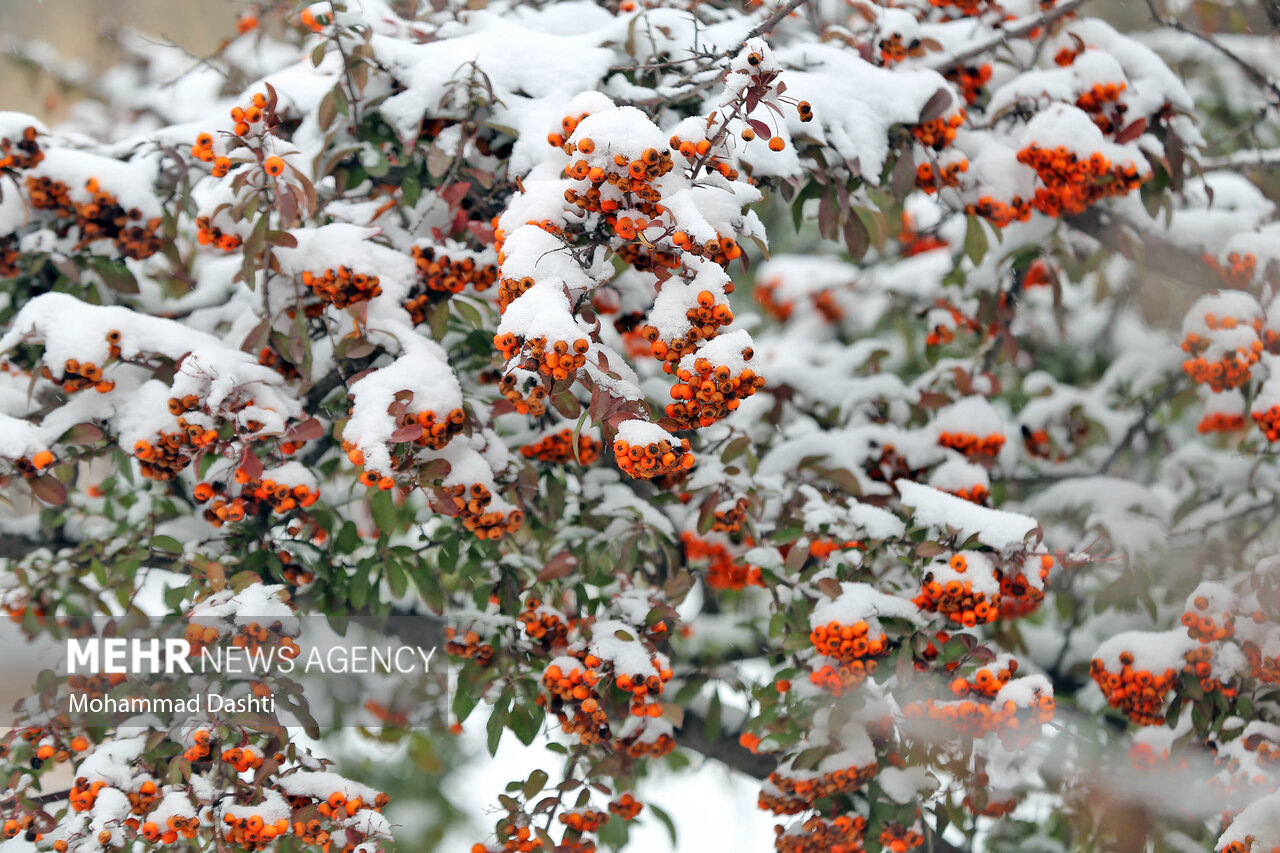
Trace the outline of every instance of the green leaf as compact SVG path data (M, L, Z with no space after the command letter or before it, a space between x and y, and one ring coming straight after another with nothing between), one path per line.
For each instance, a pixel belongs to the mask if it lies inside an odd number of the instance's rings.
M968 216L964 246L966 255L974 265L978 265L989 248L989 242L981 219L975 216Z
M416 206L421 196L421 186L416 174L411 173L407 173L402 177L401 184L402 195L406 205L411 208Z
M399 563L395 561L389 561L385 567L385 576L392 595L399 598L405 595L408 585L408 581L406 573Z
M664 825L668 832L673 849L678 847L677 842L677 831L674 822L670 815L664 810L651 802L647 803L649 811Z
M496 756L496 752L507 723L509 712L504 708L494 707L486 724L487 738L487 749L491 756Z
M527 799L532 798L542 790L549 778L548 774L540 768L533 771L525 782L522 787L522 791Z
M165 553L178 554L182 553L183 547L179 541L173 537L165 535L158 535L151 538L151 546L153 550Z

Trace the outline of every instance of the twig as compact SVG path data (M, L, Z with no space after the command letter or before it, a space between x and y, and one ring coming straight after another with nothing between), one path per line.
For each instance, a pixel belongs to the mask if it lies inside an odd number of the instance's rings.
M984 54L999 46L1006 44L1012 39L1020 38L1072 12L1088 0L1066 0L1054 7L1028 20L1022 21L1011 27L1003 29L997 34L978 44L931 65L935 71L944 72L954 69L971 59Z
M1280 168L1280 148L1237 151L1224 156L1204 159L1200 161L1201 168L1205 170L1217 170L1221 169L1242 170L1253 168L1272 169Z
M1267 75L1230 49L1220 43L1209 34L1185 24L1175 17L1165 17L1161 15L1153 0L1146 0L1146 4L1156 24L1191 36L1203 42L1238 66L1255 85L1270 92L1273 98L1273 103L1280 104L1280 86Z
M1131 424L1119 443L1099 468L1098 475L1105 475L1129 446L1140 432L1144 430L1147 423L1156 410L1175 396L1181 388L1181 377L1173 377L1159 394L1145 405L1139 417Z

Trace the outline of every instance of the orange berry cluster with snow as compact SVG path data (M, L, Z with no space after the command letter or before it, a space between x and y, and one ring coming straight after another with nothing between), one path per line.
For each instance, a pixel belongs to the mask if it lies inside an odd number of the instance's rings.
M902 707L908 731L921 738L928 738L928 731L939 724L962 736L980 738L994 733L1008 749L1022 748L1038 738L1040 727L1054 718L1055 705L1052 685L1045 676L1031 675L1013 678L1018 666L1017 661L1007 656L977 670L971 678L958 677L949 685L955 699L943 700L930 697L923 702L912 702Z
M935 561L927 566L923 575L920 594L912 601L924 611L941 613L954 623L968 627L993 622L999 617L1001 600L1000 573L987 555L975 551L952 555L949 559Z
M967 396L939 411L933 420L932 427L936 431L938 444L956 451L966 457L976 458L995 457L999 455L1006 442L1004 420L991 404L982 396Z
M830 819L815 815L787 829L780 825L775 827L776 836L774 845L777 853L857 853L862 850L867 821L860 815L840 815Z
M911 127L912 134L921 145L934 151L943 151L955 141L958 129L963 125L966 114L965 109L961 108L948 115L929 119Z
M679 362L674 372L679 381L669 392L676 402L667 404L666 413L683 429L707 427L726 416L765 384L765 379L746 364L754 357L749 335L741 330L712 341Z
M1183 656L1194 644L1182 631L1172 631L1159 633L1130 631L1115 635L1101 645L1090 662L1090 673L1111 706L1123 712L1137 725L1161 725L1164 721L1163 711L1167 694L1175 685L1185 662Z
M1078 109L1059 104L1037 114L1023 130L1024 147L1018 152L1017 161L1034 169L1040 182L1031 201L1035 209L1048 216L1076 215L1101 200L1124 195L1136 189L1151 173L1136 148L1108 142L1086 113Z
M841 728L839 744L828 744L830 750L812 769L801 769L795 765L795 754L784 759L763 784L757 802L759 809L781 815L793 815L812 809L818 801L837 795L855 791L867 783L876 773L879 767L874 746L865 728L855 722Z
M941 187L958 187L960 183L960 175L968 171L969 165L967 158L955 154L945 155L948 161L935 164L927 162L919 164L916 168L916 186L928 194L936 193Z
M1235 634L1235 617L1232 610L1236 603L1236 596L1222 584L1206 581L1201 583L1189 597L1181 621L1191 638L1205 644L1230 638Z
M196 218L197 234L197 242L201 245L209 245L225 252L232 252L241 246L243 241L239 235L226 231L213 224L211 218L207 216L201 216Z
M693 467L694 459L689 438L677 439L655 424L637 419L622 421L613 446L615 459L620 469L636 479L648 479L676 474Z
M39 137L44 129L39 124L30 124L19 129L15 127L16 134L0 136L0 169L24 170L34 168L45 157L39 142Z
M33 209L50 213L56 219L54 227L59 236L70 239L76 247L96 246L108 241L120 257L139 260L151 257L161 249L159 203L155 198L132 185L141 175L141 169L134 169L113 159L65 149L54 149L36 166L29 170L24 185L28 201ZM88 175L73 183L73 176Z
M1248 382L1264 348L1258 333L1262 325L1262 311L1256 300L1249 294L1238 291L1224 291L1200 297L1184 318L1182 350L1190 356L1182 363L1183 370L1193 381L1207 385L1214 393L1238 388Z
M264 93L259 92L253 94L250 98L247 106L234 106L230 112L230 117L234 125L233 131L236 136L241 137L248 136L255 125L261 125L260 132L264 132L268 129L264 121L274 109L274 105Z
M917 609L907 600L884 594L866 583L841 583L838 596L821 601L810 614L810 642L817 654L810 666L810 682L837 696L858 687L878 669L878 659L890 652L890 641L877 618L882 616L918 621Z

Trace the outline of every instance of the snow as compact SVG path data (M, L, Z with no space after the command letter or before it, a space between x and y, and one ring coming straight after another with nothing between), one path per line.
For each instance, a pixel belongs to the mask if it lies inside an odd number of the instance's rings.
M928 486L900 478L895 484L902 497L903 504L912 508L912 518L918 524L943 531L954 528L962 540L974 537L981 543L1000 551L1008 552L1026 547L1029 536L1040 527L1035 519L1020 513L986 508Z

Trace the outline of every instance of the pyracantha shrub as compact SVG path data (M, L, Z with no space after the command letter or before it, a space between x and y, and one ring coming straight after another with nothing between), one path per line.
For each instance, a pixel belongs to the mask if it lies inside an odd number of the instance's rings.
M1124 33L1081 0L808 0L690 3L672 0L266 2L245 7L212 57L130 36L116 70L93 82L41 48L5 42L12 58L79 89L80 101L57 127L18 111L0 116L0 604L26 639L135 635L159 623L199 653L231 648L295 660L326 638L379 630L442 651L449 697L408 701L396 683L358 700L378 724L299 732L272 715L168 725L128 714L88 724L53 710L68 690L106 699L142 689L120 672L34 679L1 746L3 834L51 851L454 849L591 853L660 826L717 833L738 822L671 799L654 776L708 758L752 779L761 848L784 853L1279 850L1280 724L1280 228L1274 222L1280 132L1273 4L1127 9ZM515 777L497 751L518 742L537 752L539 769ZM456 783L467 760L487 768L493 789Z

